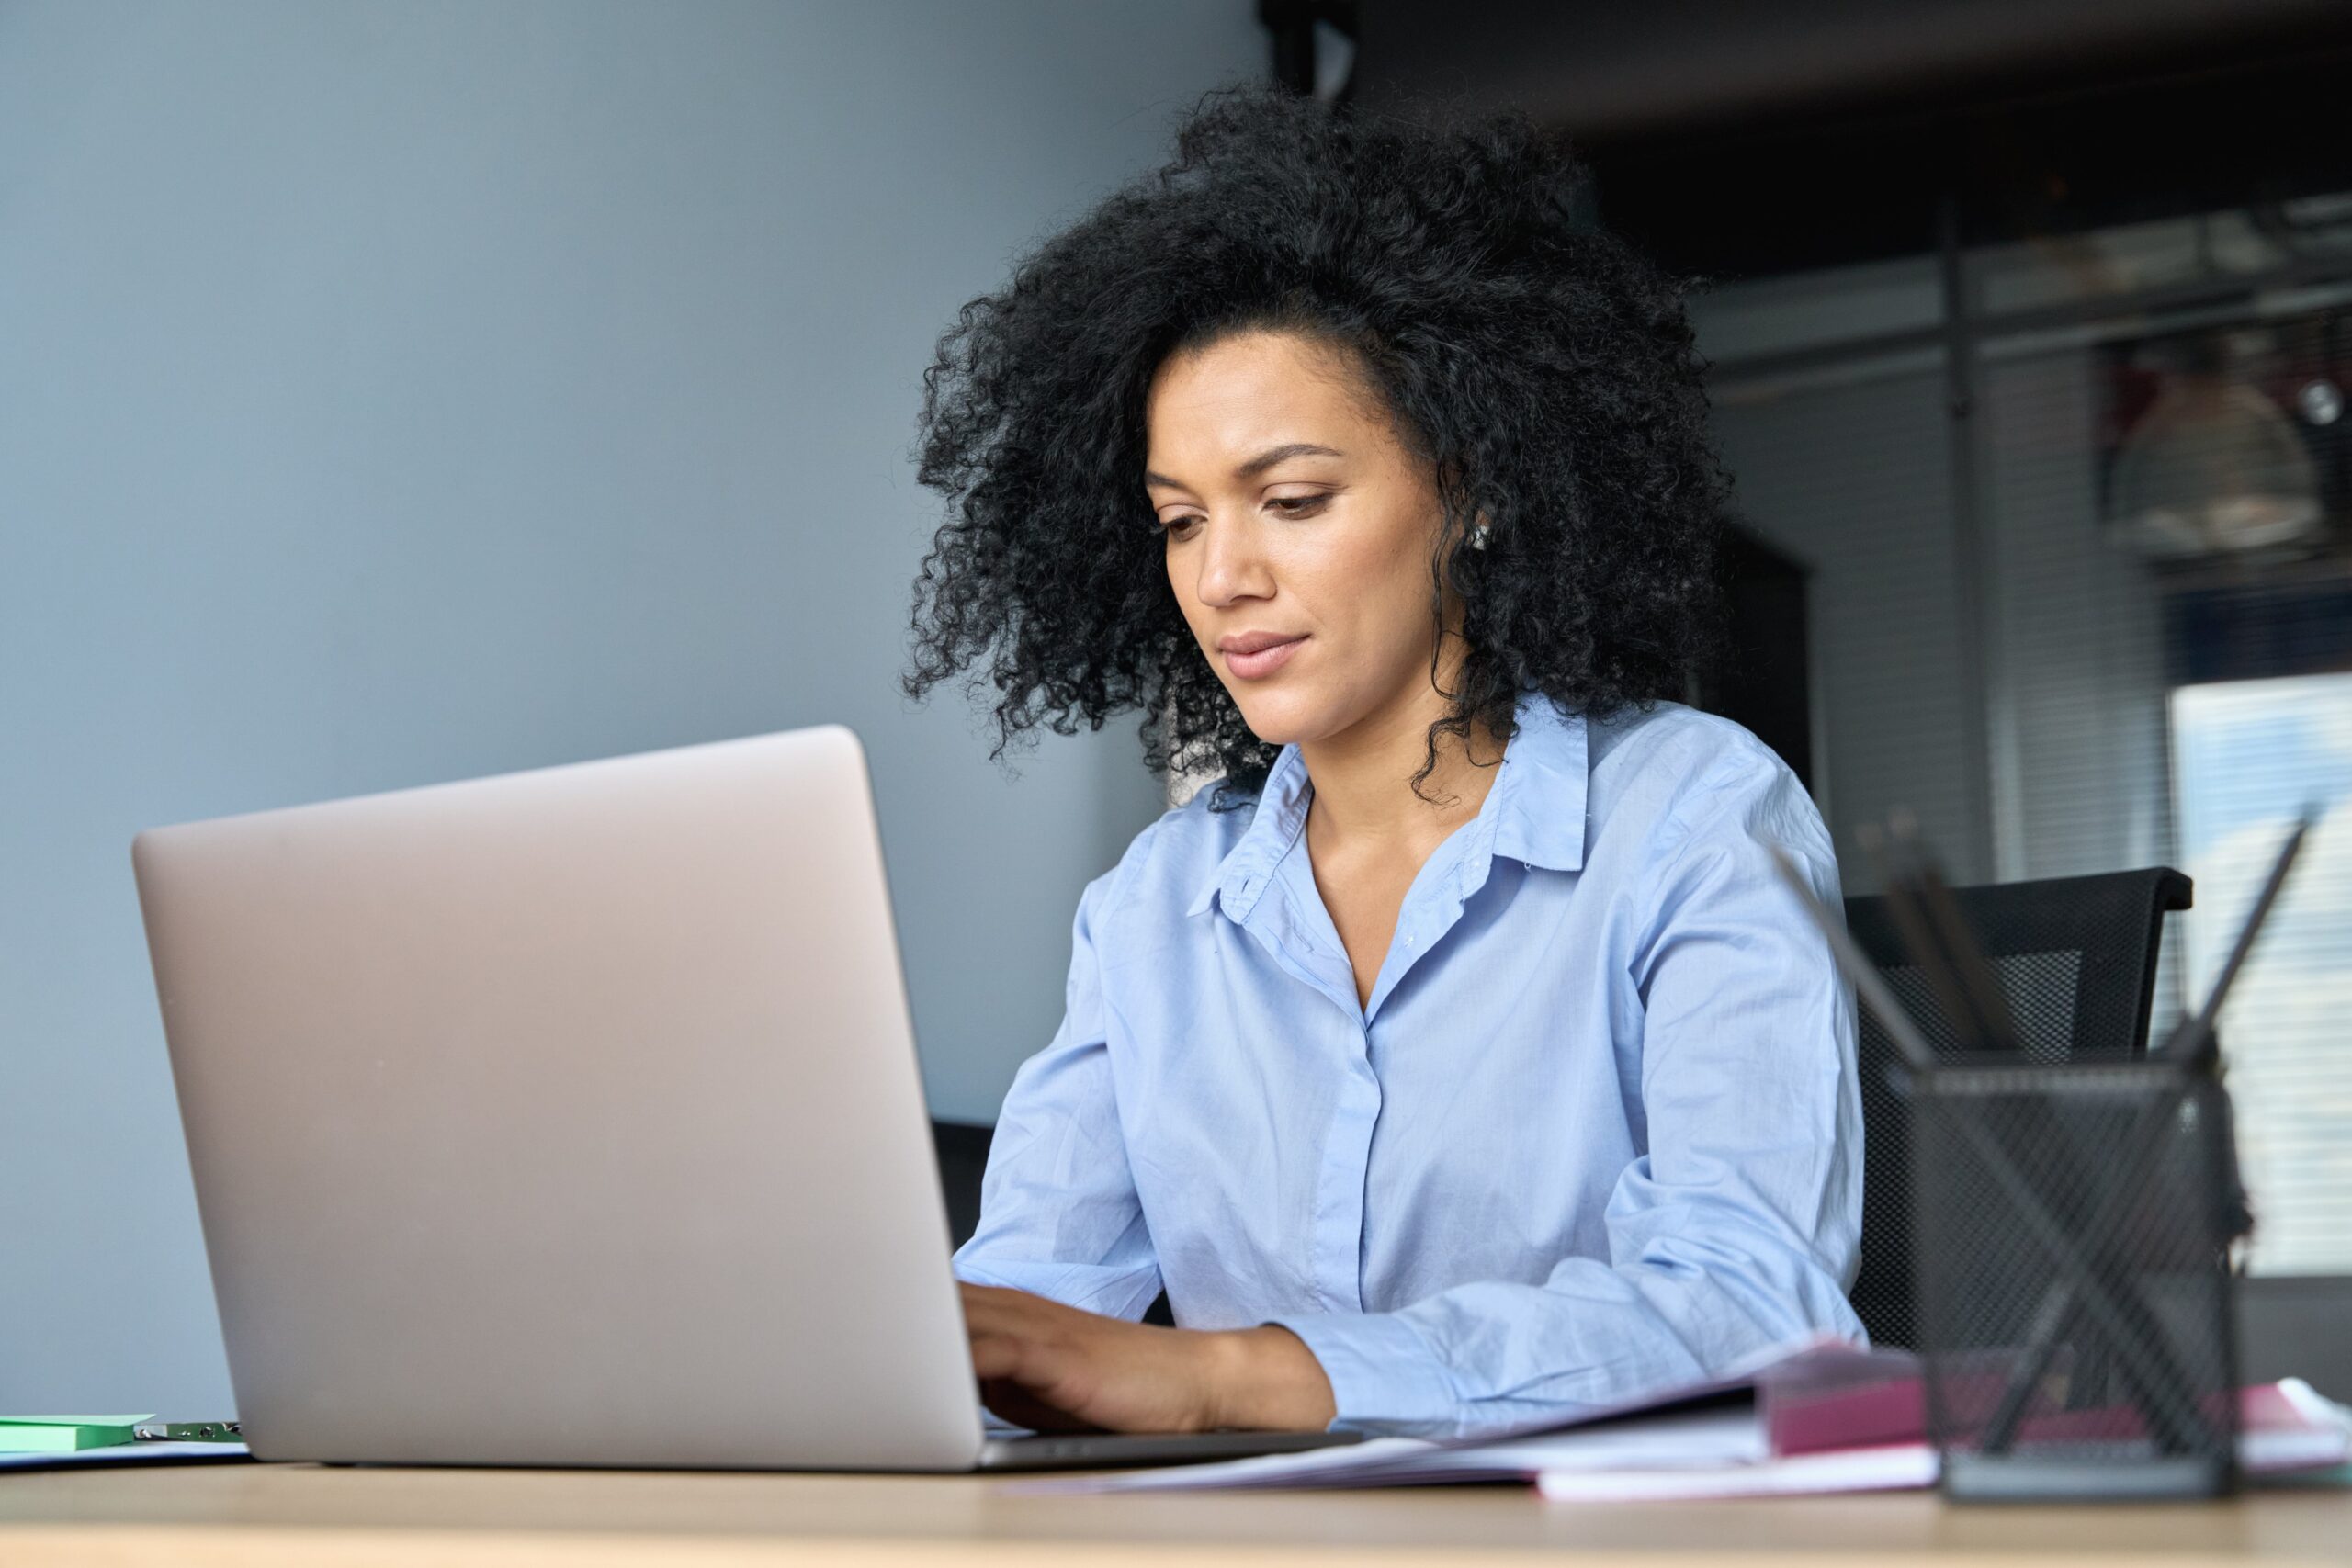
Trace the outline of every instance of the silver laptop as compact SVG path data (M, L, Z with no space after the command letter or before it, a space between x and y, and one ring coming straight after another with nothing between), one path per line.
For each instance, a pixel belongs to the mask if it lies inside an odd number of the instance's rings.
M863 749L849 728L829 726L146 830L132 842L135 871L240 1420L257 1458L348 1462L955 1471L1224 1457L1346 1440L1329 1434L995 1436L985 1427L971 1371Z

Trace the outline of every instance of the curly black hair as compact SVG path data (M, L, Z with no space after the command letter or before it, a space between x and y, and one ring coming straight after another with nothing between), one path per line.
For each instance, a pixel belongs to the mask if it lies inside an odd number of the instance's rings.
M915 584L910 699L967 666L977 697L983 655L997 691L995 760L1015 736L1043 724L1064 736L1139 707L1146 760L1154 769L1222 767L1216 809L1253 798L1279 749L1256 738L1195 641L1171 590L1143 475L1146 390L1168 356L1253 328L1295 332L1347 351L1407 448L1428 465L1445 511L1431 563L1431 616L1449 581L1464 602L1464 664L1414 787L1434 768L1441 732L1466 737L1473 718L1507 742L1519 692L1535 687L1566 710L1599 715L1677 695L1721 653L1720 534L1731 486L1710 439L1702 371L1682 300L1705 279L1673 277L1583 216L1589 172L1567 142L1540 131L1522 112L1384 118L1247 83L1210 89L1178 126L1174 161L1123 186L1021 262L1004 290L966 303L925 373L917 478L949 502ZM1491 525L1487 548L1463 547L1469 519Z

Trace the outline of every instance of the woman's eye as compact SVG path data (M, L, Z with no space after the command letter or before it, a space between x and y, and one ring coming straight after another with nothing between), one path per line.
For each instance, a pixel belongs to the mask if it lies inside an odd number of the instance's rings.
M1328 493L1303 497L1269 498L1267 503L1287 519L1315 515L1329 500ZM1164 536L1181 538L1186 536L1189 530L1203 520L1195 514L1159 520L1159 527Z

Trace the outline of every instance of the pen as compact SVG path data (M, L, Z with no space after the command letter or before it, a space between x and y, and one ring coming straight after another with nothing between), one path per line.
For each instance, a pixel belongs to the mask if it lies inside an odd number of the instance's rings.
M2203 1066L2212 1053L2215 1021L2238 972L2250 953L2256 936L2267 919L2305 837L2320 817L2319 804L2306 804L2282 847L2239 932L2201 1010L2181 1021L2165 1042L2152 1054L2156 1058Z

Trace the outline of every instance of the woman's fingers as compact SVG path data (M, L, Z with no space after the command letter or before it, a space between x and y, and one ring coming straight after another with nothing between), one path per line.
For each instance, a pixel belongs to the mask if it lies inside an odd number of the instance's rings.
M991 1333L973 1335L969 1343L976 1374L983 1378L1017 1379L1026 1358L1024 1342L1015 1336Z
M1059 1380L1053 1341L1055 1304L1020 1292L965 1286L965 1307L972 1360L983 1404L1004 1418L1040 1432L1099 1431L1102 1428L1052 1404L1041 1392Z
M981 1402L1002 1418L1040 1432L1099 1431L1104 1429L1036 1398L1034 1393L1017 1383L984 1380L978 1384Z
M976 1294L971 1287L966 1287L962 1303L964 1315L967 1327L976 1333L987 1325L1001 1323L1008 1314L1007 1305L993 1297Z
M1005 1417L1042 1430L1187 1430L1201 1426L1193 1343L1174 1330L1136 1325L1019 1291L962 1284L971 1359L979 1383L999 1393L985 1401Z
M1002 1416L1039 1430L1101 1430L1053 1404L1044 1394L1059 1384L1066 1370L1055 1314L1056 1305L1019 1292L993 1291L977 1297L967 1286L967 1316L970 1353L975 1374L985 1391L982 1401Z

